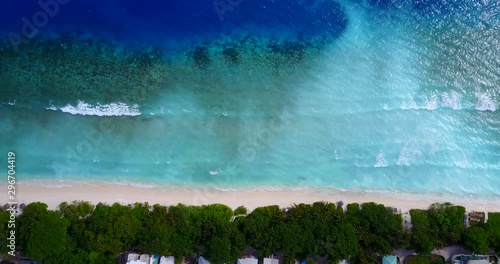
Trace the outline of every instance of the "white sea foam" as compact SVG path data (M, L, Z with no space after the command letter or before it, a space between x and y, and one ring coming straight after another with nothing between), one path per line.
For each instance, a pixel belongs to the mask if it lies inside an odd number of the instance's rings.
M400 166L404 165L405 166L409 166L411 163L412 162L418 159L422 154L420 150L408 147L405 146L401 151L397 161L396 164Z
M138 105L129 106L123 103L119 102L117 103L101 104L92 105L79 100L76 106L68 105L64 106L59 109L63 112L68 113L75 115L82 115L105 116L136 116L141 115ZM57 108L51 105L45 109L53 110L57 110Z
M208 172L212 175L216 175L220 173L222 171L218 168L216 169Z
M388 164L385 158L385 154L381 151L380 151L377 156L376 158L376 162L374 166L375 168L386 167L388 166Z
M425 110L429 110L429 111L437 109L439 103L438 96L434 93L429 96L424 98L425 106L423 107Z
M497 107L495 100L493 95L488 92L476 92L475 94L476 100L475 109L481 111L492 111L492 112L496 111Z
M441 94L441 102L444 107L448 107L453 109L454 110L458 110L462 109L462 105L461 103L462 99L462 95L455 91L451 91L453 92L445 92Z
M463 95L455 91L449 92L444 92L440 94L433 92L432 94L425 96L421 96L416 102L412 96L406 99L401 106L401 109L406 110L426 110L430 111L435 110L441 107L444 108L450 108L454 110L458 110L462 109L462 101Z
M50 106L45 109L50 110L57 111L57 109L52 103L51 101L49 104L49 105Z
M411 109L416 110L420 109L417 105L413 98L413 97L409 96L411 97L404 101L400 109L407 110Z

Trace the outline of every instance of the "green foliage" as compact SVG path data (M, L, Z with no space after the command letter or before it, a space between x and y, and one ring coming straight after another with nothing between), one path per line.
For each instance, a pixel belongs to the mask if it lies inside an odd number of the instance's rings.
M476 254L487 254L489 251L488 236L486 230L481 226L478 225L471 227L466 230L464 236L464 247L472 251Z
M234 215L246 215L248 212L247 208L243 206L239 206L234 212Z
M400 240L403 235L402 219L401 216L393 213L391 208L381 205L373 203L364 203L361 208L356 204L348 205L347 214L347 219L356 229L356 233L360 244L366 251L382 255L386 255L391 252L393 247L400 244Z
M319 257L326 257L328 263L336 263L342 259L364 264L377 263L376 256L389 254L392 249L407 245L416 250L421 256L414 258L411 263L441 263L442 259L430 255L435 248L458 242L476 253L486 254L491 246L500 254L500 213L490 213L486 224L478 224L464 231L462 221L465 208L448 204L434 204L427 210L410 210L413 227L411 233L403 232L401 216L393 213L390 208L375 203L349 204L346 212L334 204L321 202L295 205L285 211L276 206L259 207L246 216L231 220L234 214L244 212L243 206L234 211L224 205L186 206L182 204L169 207L136 203L133 207L116 204L110 205L99 204L95 207L87 202L61 203L58 211L47 210L47 205L40 203L29 204L18 218L18 244L27 256L49 263L114 263L114 255L132 248L151 254L174 255L179 262L184 257L201 253L214 264L236 262L247 245L254 247L260 257L278 251L283 253L286 263L293 263L294 259L314 261ZM0 211L0 236L6 236L9 213Z
M59 263L83 264L116 264L116 261L112 255L105 255L101 253L93 251L89 252L81 249L76 250L71 252L66 252L60 259Z
M132 212L133 217L140 221L141 222L145 221L144 220L149 214L150 207L148 203L135 203L133 207Z
M9 235L10 230L8 226L8 224L10 217L10 212L8 211L3 211L0 207L0 253L6 253L11 250L6 246L7 239Z
M205 257L212 263L217 264L233 263L235 260L231 258L231 244L230 240L226 237L214 237L208 241L205 245Z
M500 212L496 212L498 213L489 213L488 216L488 220L485 226L488 236L489 245L494 248L495 252L499 257L500 255Z
M461 206L455 206L449 203L442 204L435 204L431 205L428 211L428 221L430 230L434 236L432 237L436 242L436 248L442 248L447 245L454 244L460 241L464 228L463 222L463 218L465 214L465 208Z
M300 204L293 207L288 211L287 226L283 232L282 246L287 254L296 255L303 259L307 257L321 256L325 256L332 262L336 262L341 259L346 259L355 254L358 247L358 242L355 233L355 229L351 224L343 222L344 218L344 212L337 210L336 204L329 204L321 202L317 202L312 205Z
M59 263L59 259L65 251L68 239L67 229L69 225L69 220L62 218L58 212L47 210L47 205L42 203L32 203L25 207L24 212L18 219L19 227L20 247L22 247L27 255L35 259L43 261L46 263Z
M339 235L336 240L337 252L339 259L348 259L353 256L358 252L359 248L358 239L357 241L356 231L354 227L349 223L345 223L339 226L339 231L340 229Z
M145 216L143 222L143 226L138 236L139 241L138 242L139 248L144 252L152 254L171 255L171 245L170 243L173 230L167 221L167 208L163 206L157 204L153 206L153 211Z
M275 230L280 239L281 243L279 247L283 250L284 255L288 256L292 258L297 255L302 256L307 256L307 253L305 253L306 244L305 243L306 238L314 239L313 235L308 233L309 237L305 234L301 226L297 223L285 223L283 222L278 225Z
M358 251L356 255L354 255L351 259L351 263L354 264L378 264L377 257L371 253L361 249L361 250Z
M233 263L238 259L246 246L247 245L243 233L238 228L238 223L230 223L232 212L232 210L226 206L222 205L213 205L209 206L204 206L201 208L203 217L202 219L200 244L204 246L204 253L207 259L213 263Z
M201 207L201 209L203 220L210 219L217 219L221 221L225 221L229 222L231 219L233 215L233 210L229 207L227 205L219 204L213 204L209 205L205 205Z
M421 210L410 210L412 225L411 245L420 255L428 255L436 248L440 248L460 242L464 231L463 218L465 212L465 208L461 206L455 206L449 203L431 205L427 211Z
M94 210L94 206L88 202L80 201L74 201L73 203L69 204L65 202L59 205L59 211L62 216L69 221L70 225L68 229L69 240L68 243L68 250L71 251L83 247L86 243L85 231L87 230L86 217L90 216ZM79 255L78 252L74 254Z
M423 255L429 255L433 251L435 247L432 239L431 238L427 216L427 211L421 210L410 210L410 214L412 223L411 246L418 254Z
M90 250L104 253L105 254L117 254L126 250L133 245L136 240L136 235L142 223L132 215L132 208L116 203L110 206L99 203L96 207L92 215L89 219L85 235L88 242L86 246Z
M72 223L84 218L88 216L93 212L94 208L94 206L88 202L82 201L75 201L71 204L66 203L68 202L64 202L59 205L59 210L61 214L62 215Z
M275 205L273 206L269 206L256 208L255 210L246 217L243 227L243 231L250 245L254 247L258 252L259 256L269 255L278 247L274 244L278 244L279 239L275 232L278 225L283 222L285 218L285 214L280 210L279 206Z
M182 204L177 205L169 207L169 211L167 219L168 224L172 227L173 230L171 238L171 246L172 253L176 259L185 256L189 256L194 255L197 251L197 245L199 234L197 231L200 227L196 221L193 221L196 209L192 207L188 207Z

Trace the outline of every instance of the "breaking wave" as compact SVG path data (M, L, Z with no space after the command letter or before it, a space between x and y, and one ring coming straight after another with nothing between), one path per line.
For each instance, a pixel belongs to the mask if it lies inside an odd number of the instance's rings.
M78 101L76 106L70 105L69 104L63 107L58 108L52 105L52 104L45 109L55 111L60 110L60 111L74 115L79 115L102 116L137 116L141 115L138 105L134 105L130 106L124 103L119 102L115 103L105 104L100 104L98 103L94 105L86 103L83 101Z

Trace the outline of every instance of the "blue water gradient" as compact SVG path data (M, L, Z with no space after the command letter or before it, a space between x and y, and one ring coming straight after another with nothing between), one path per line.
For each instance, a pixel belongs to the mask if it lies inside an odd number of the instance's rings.
M63 5L55 1L36 1L23 2L8 0L3 3L3 11L0 22L5 35L7 30L20 35L24 23L21 17L26 17L32 23L38 11L43 11L43 6L49 6L48 10L58 10L45 27L40 29L40 34L55 35L65 32L88 34L95 38L102 38L124 44L141 46L158 45L168 48L179 48L180 44L192 45L196 43L210 42L223 36L235 38L253 35L278 39L327 41L340 35L348 23L339 3L332 1L316 1L304 0L282 1L261 0L247 1L243 0L191 1L171 1L153 0L145 2L113 0L104 2L95 0L83 1L72 0ZM56 5L45 5L49 2Z
M221 14L212 1L73 1L63 6L46 26L40 28L37 37L19 46L23 59L13 56L12 50L1 50L4 61L16 62L0 64L0 88L9 88L9 94L0 99L0 152L16 151L19 175L30 180L43 179L58 183L71 180L100 180L113 183L196 186L213 186L220 189L267 186L284 187L324 187L337 189L492 196L500 197L500 99L499 72L500 7L497 2L405 0L369 0L219 1L227 9ZM86 44L89 50L97 47L104 52L89 52L90 60L65 60L68 67L78 67L68 79L85 76L89 68L92 76L104 76L94 89L73 91L70 99L50 90L61 81L33 68L48 67L67 73L61 65L49 65L42 57L68 56L52 46L38 49L42 40L53 39L69 46L62 35L69 32L79 37L70 44L76 46L80 41L99 40L100 45ZM31 17L42 9L36 1L21 5L18 1L7 0L0 14L2 37L9 33L22 34L22 16ZM155 60L139 52L159 47L169 59ZM107 75L89 66L94 60L116 70L116 76ZM31 80L26 87L15 87L15 74ZM112 100L123 94L135 94L126 103ZM105 89L115 84L124 86L123 90ZM119 57L129 51L139 57ZM123 82L121 68L130 76ZM30 49L46 51L38 55ZM127 82L143 87L127 87ZM136 93L143 98L134 101ZM13 98L12 91L20 91Z

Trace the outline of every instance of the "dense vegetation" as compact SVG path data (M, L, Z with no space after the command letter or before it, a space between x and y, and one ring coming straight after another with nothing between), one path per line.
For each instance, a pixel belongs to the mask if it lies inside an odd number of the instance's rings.
M48 263L113 263L117 254L132 249L152 254L173 255L179 263L183 256L193 256L200 253L213 263L231 263L241 256L248 244L255 249L260 257L276 252L284 253L286 263L294 263L294 259L314 261L322 258L333 264L342 259L347 259L354 263L376 263L376 256L390 254L394 248L413 248L423 256L429 255L433 249L460 243L477 253L487 253L492 246L500 254L500 213L490 213L486 224L479 223L469 228L464 228L463 219L465 212L464 207L447 204L434 204L427 210L410 210L413 226L412 231L404 230L401 215L393 213L392 209L376 203L349 204L346 211L341 207L331 203L301 204L285 209L274 206L259 207L245 216L247 210L241 206L234 212L227 206L219 204L203 206L187 206L182 204L167 207L159 205L137 204L130 206L115 204L111 205L101 204L94 206L86 202L62 203L57 211L48 210L44 203L29 203L17 219L17 247L23 254ZM7 223L9 212L0 212L0 223L1 251L6 252Z
M444 264L446 263L444 259L444 257L435 255L429 256L417 255L419 256L408 256L406 260L406 264Z

